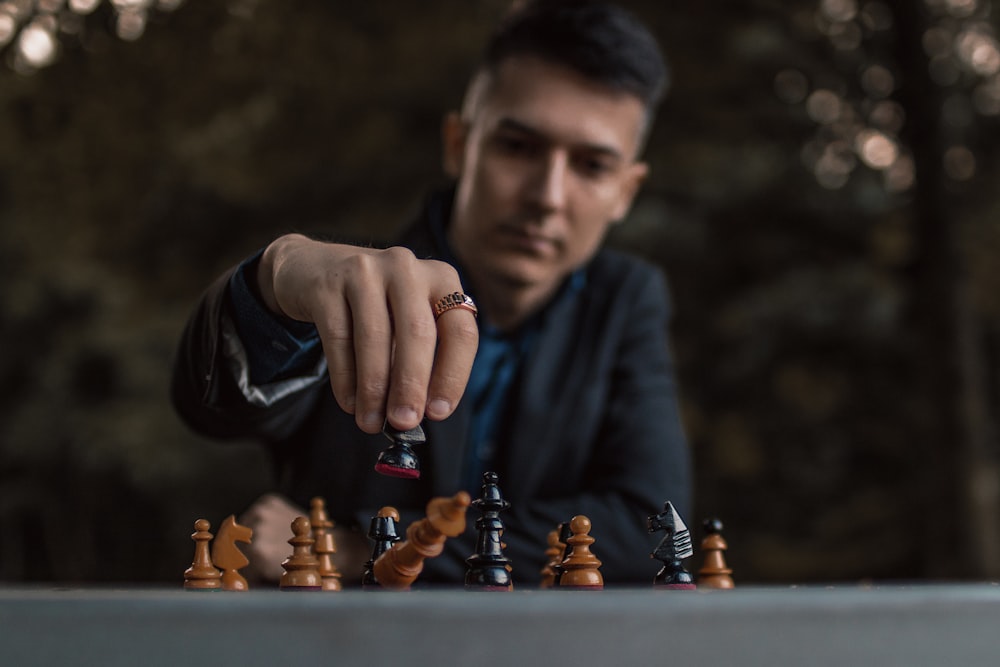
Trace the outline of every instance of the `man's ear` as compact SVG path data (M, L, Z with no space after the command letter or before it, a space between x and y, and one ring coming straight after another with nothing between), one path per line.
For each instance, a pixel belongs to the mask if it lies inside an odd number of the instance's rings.
M644 162L636 162L626 166L626 172L622 177L621 190L619 194L619 200L616 205L613 212L612 221L619 222L624 219L628 212L641 185L645 180L649 173L650 169L648 164Z
M464 163L464 155L468 126L461 118L460 113L452 111L446 114L442 122L442 150L443 168L446 174L453 178L458 178L462 171Z

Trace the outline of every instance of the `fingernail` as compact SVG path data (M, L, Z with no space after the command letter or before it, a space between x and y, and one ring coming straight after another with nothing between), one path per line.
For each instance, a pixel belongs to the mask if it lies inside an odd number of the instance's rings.
M393 422L404 424L411 424L419 421L418 413L412 407L397 407L392 412Z
M444 417L451 413L451 403L443 399L433 399L428 404L427 411L431 416L438 417Z
M381 427L383 420L382 415L378 412L370 412L364 414L362 418L363 423L369 426L376 426Z

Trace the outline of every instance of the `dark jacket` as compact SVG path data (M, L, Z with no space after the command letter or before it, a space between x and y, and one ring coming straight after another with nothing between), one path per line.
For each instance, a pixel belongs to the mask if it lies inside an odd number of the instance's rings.
M581 513L592 520L593 551L600 559L607 584L651 582L660 564L649 559L658 537L646 534L646 519L670 499L685 518L690 507L690 461L678 413L677 392L668 349L668 300L663 274L640 260L603 248L584 269L585 284L578 290L564 290L549 306L530 353L513 386L509 422L502 426L496 467L501 488L511 507L501 515L506 527L503 537L516 585L538 582L549 530ZM364 434L336 404L328 383L321 382L266 409L252 406L242 397L221 355L220 320L227 303L228 272L207 290L182 336L171 392L178 412L194 430L212 437L254 437L269 445L278 468L280 490L304 506L316 494L325 497L332 518L342 525L356 524L365 531L370 517L387 504L401 510L402 528L421 516L430 497L453 495L459 488L463 444L472 408L462 401L453 416L442 422L424 422L427 444L416 448L423 470L418 481L384 477L372 471L376 456L389 442L382 437ZM448 541L443 555L426 563L422 581L463 581L466 560L475 550L474 510L469 510L469 528L463 536ZM400 241L419 257L441 257L425 213Z

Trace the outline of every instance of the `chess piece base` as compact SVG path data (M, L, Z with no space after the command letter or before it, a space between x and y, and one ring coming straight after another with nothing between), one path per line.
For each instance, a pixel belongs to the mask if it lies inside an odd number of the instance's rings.
M412 449L405 443L398 441L381 452L375 466L375 471L387 476L410 479L418 479L420 475L419 462Z

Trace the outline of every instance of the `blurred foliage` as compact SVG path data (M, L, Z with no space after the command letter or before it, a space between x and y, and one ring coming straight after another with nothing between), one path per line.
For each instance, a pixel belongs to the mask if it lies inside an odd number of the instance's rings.
M698 515L722 517L739 581L799 582L872 578L987 577L1000 575L1000 504L995 435L1000 307L994 265L1000 246L996 114L988 101L999 80L987 63L998 3L968 0L763 0L692 3L627 1L652 24L672 63L674 85L649 142L650 179L630 218L610 240L666 267L675 299L674 341L686 423L696 458ZM64 37L60 59L32 74L0 70L0 508L0 580L177 580L190 560L190 526L198 515L217 522L269 487L267 459L252 443L210 443L188 433L169 409L166 390L175 340L200 291L214 276L282 232L294 229L384 239L405 221L427 188L441 182L437 133L442 112L457 105L483 39L505 6L504 0L350 5L303 0L191 1L152 21L137 42L114 37L108 8L89 15L78 33ZM974 27L987 45L978 59L965 60L958 39ZM902 181L882 162L889 147L904 167Z

